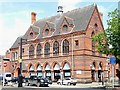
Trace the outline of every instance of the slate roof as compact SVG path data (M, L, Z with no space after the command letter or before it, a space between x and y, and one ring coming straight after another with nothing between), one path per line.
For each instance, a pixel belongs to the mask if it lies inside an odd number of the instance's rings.
M81 8L75 9L71 11L69 11L60 15L61 14L58 14L55 16L50 17L42 19L39 20L34 23L33 26L32 25L34 31L39 33L37 38L35 39L41 39L43 37L42 34L42 30L43 30L46 23L47 22L50 27L55 29L54 33L52 34L53 36L60 35L60 27L64 19L65 18L66 18L69 24L73 24L74 26L72 33L73 32L86 30L88 24L92 15L96 5L94 4L92 5L91 5ZM16 48L17 46L18 41L19 43L19 38L17 38L17 39L11 48ZM30 30L30 26L29 28L23 37L23 38L28 39L28 31ZM35 27L39 27L41 29L39 29Z
M18 37L14 43L11 48L17 48L18 46L19 40L20 42L20 37Z
M39 33L39 28L34 26L29 27L33 29L32 30L36 33Z

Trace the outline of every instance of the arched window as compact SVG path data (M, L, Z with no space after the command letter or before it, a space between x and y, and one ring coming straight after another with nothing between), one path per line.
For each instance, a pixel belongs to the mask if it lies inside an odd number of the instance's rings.
M48 35L49 33L49 29L46 29L45 31L45 35Z
M49 55L50 53L50 44L47 42L45 45L44 53L45 55Z
M63 25L63 31L67 31L68 30L68 26L67 25Z
M59 44L56 40L53 45L53 54L56 54L54 55L59 54Z
M33 32L30 32L30 36L33 37Z
M68 40L64 40L63 43L63 52L64 54L68 54L69 52L69 44Z
M15 55L16 59L18 59L18 53L17 52L15 53L16 57Z
M35 71L34 73L35 69L33 65L31 65L29 69L29 75L31 76L35 75Z
M94 56L95 54L95 44L92 40L92 50ZM94 30L91 35L92 38L95 34L94 32Z
M98 30L98 26L96 22L94 25L94 26L96 33Z
M34 46L32 44L29 48L29 56L34 56Z
M37 46L37 55L41 55L41 45L39 43Z

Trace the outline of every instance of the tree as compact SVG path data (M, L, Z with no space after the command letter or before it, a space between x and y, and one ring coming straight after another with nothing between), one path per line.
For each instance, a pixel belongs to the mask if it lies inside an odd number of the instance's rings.
M98 51L98 52L109 55L110 54L114 55L117 59L117 63L120 63L120 22L119 24L120 18L118 16L118 11L116 8L113 12L109 12L108 14L109 20L107 20L107 22L108 28L104 31L106 32L99 33L96 35L92 37L93 42L94 42L96 47Z

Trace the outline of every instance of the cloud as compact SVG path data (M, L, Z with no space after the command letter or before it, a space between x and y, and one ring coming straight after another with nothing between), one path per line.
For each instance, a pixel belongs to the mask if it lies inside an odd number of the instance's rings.
M58 2L58 6L63 6L63 7L64 12L66 12L74 9L77 8L77 4L83 1L81 0L59 0Z

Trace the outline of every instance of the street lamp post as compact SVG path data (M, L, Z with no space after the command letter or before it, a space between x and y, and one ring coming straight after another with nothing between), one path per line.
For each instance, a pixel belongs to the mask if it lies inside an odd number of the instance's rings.
M22 38L20 38L20 59L19 64L20 62L20 68L18 78L18 87L22 87Z
M22 87L22 40L27 40L25 39L20 38L20 58L19 62L20 64L20 68L18 78L18 87Z

